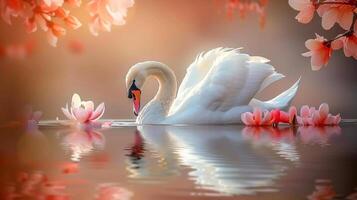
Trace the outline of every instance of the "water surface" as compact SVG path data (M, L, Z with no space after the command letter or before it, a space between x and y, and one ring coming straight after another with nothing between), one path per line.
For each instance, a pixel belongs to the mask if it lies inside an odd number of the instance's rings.
M1 130L2 136L0 148L0 158L1 169L0 173L1 199L85 199L199 199L357 199L357 181L356 177L357 161L357 124L346 124L339 127L306 127L254 128L239 126L132 126L95 130L82 130L59 127L40 126L39 130L23 131L11 128Z

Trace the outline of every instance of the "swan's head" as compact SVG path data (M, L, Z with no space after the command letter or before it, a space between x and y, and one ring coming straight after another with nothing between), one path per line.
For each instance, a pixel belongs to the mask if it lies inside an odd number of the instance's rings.
M140 104L141 92L140 87L141 89L143 85L145 80L144 72L140 63L138 63L130 68L130 69L126 76L126 86L128 90L128 98L131 99L132 99L133 105L133 112L137 117L140 110Z

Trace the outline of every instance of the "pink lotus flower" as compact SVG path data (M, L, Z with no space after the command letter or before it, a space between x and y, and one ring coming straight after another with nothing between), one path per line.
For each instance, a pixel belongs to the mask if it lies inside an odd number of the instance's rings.
M77 94L73 94L72 99L71 107L69 110L68 105L67 103L66 108L62 108L62 110L65 116L69 119L76 122L83 123L90 123L95 121L102 117L104 113L105 109L105 107L104 103L99 104L99 105L94 111L94 103L91 101L81 101L81 97Z
M313 18L316 8L312 0L289 0L289 5L294 9L301 12L294 18L298 20L298 22L305 24L309 23Z
M327 64L331 56L332 52L331 44L328 43L323 37L316 34L316 39L310 39L305 42L305 46L311 51L301 54L306 57L311 57L311 62L312 70L320 70L323 66Z
M253 113L250 112L246 112L241 115L241 119L244 124L250 126L260 126L271 125L273 122L273 120L270 112L268 111L264 111L262 112L260 108L254 108Z
M349 30L353 21L353 18L355 6L346 4L326 4L320 6L317 11L318 13L322 18L322 27L327 30L331 29L335 24L336 23L338 23L343 29L348 30Z
M110 32L112 25L125 25L125 18L127 15L127 9L134 5L134 0L91 0L88 4L89 12L91 17L91 21L89 25L89 28L92 34L96 36L98 35L99 31L103 31Z
M316 126L333 125L337 125L340 123L341 119L340 114L335 115L335 116L329 113L329 108L328 104L324 103L322 103L317 111L314 107L309 108L308 106L302 106L300 112L300 116L297 117L298 124L303 125L312 125Z

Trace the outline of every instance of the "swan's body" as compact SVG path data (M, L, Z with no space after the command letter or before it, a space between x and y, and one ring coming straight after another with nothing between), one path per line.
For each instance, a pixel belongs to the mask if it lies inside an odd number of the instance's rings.
M266 63L270 61L264 58L240 53L238 49L218 48L210 51L204 54L200 54L192 64L188 67L187 72L176 94L177 88L177 83L176 78L172 70L162 63L151 61L142 62L135 65L130 69L126 77L126 84L129 89L129 98L133 97L134 101L140 99L140 93L138 96L134 95L132 88L139 90L143 85L148 77L155 77L159 82L159 90L155 97L139 112L139 107L136 101L135 113L138 114L137 123L142 124L229 124L241 122L241 114L248 111L257 106L268 110L276 108L282 109L286 109L297 92L299 80L290 88L276 97L269 101L260 101L254 98L259 92L272 83L285 76L276 72L273 66Z

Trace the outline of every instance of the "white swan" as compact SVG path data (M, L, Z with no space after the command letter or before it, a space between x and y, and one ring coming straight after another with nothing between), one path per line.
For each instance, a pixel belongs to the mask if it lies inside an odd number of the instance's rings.
M133 104L134 114L138 116L136 120L137 124L229 124L241 122L241 113L249 111L254 107L258 106L265 109L286 109L297 92L299 79L293 86L276 97L268 101L261 101L254 98L259 92L272 83L284 77L283 75L276 72L273 66L267 64L268 59L261 57L240 53L239 49L223 48L218 48L210 50L206 53L201 53L189 67L177 93L177 85L176 78L173 71L167 65L153 61L149 61L138 63L131 67L126 76L126 85L128 89L128 97L133 99ZM155 97L140 111L140 101L141 89L148 77L153 77L157 79L159 83L159 88Z

